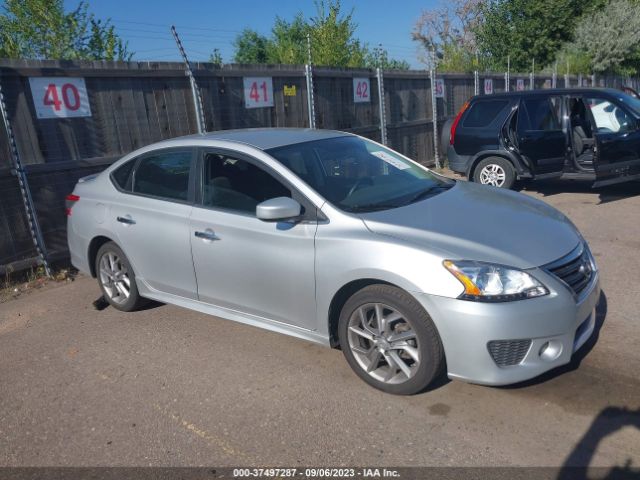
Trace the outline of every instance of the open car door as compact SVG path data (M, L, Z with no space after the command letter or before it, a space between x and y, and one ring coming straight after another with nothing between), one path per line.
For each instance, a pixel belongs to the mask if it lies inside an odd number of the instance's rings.
M554 174L561 175L564 169L567 150L567 137L562 128L562 97L556 96L537 95L523 98L520 103L517 121L517 144L519 153L526 159L531 166L534 176Z
M584 98L595 125L595 151L594 168L596 175L596 181L594 187L604 186L633 180L640 179L640 119L633 115L622 106L608 98L592 96Z

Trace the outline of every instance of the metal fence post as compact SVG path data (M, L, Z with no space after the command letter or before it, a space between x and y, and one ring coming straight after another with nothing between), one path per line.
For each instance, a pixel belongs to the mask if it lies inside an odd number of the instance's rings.
M474 95L478 95L479 93L479 74L478 70L474 70Z
M557 74L555 71L552 75L552 88L557 88Z
M535 88L534 82L535 82L534 74L532 71L529 76L530 84L530 90L534 90Z
M591 87L595 87L596 85L596 75L594 72L591 76Z
M309 128L314 129L316 128L315 113L315 108L313 88L313 84L312 67L308 63L305 67L305 72L307 92L308 117L309 121Z
M387 139L386 118L385 105L384 84L383 73L382 69L378 67L376 71L378 87L379 109L380 124L381 138L381 142L383 145L387 145Z
M430 71L431 89L432 113L433 137L433 141L435 161L435 168L440 169L441 167L438 136L438 125L437 104L437 100L435 88L436 79L435 76L436 71L433 65Z
M26 173L22 165L17 146L9 118L0 81L0 112L9 144L9 148L12 159L13 166L18 180L24 207L32 238L38 256L45 270L46 275L51 277L51 273L47 257L47 252L31 194Z
M564 75L564 88L569 88L570 86L570 76L568 73Z

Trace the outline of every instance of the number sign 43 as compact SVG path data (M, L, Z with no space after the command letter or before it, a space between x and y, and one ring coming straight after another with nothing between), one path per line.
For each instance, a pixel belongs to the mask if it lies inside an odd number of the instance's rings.
M31 90L37 117L41 119L54 118L77 117L82 117L91 116L91 112L85 83L83 78L56 77L34 77L29 78Z

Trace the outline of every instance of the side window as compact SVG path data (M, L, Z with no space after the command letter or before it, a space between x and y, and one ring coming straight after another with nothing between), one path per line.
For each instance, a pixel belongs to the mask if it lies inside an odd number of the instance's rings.
M523 130L548 131L561 130L561 99L558 97L541 97L535 98L530 98L524 99L521 105L522 111L519 115L519 121L524 122L519 126Z
M117 186L123 190L127 191L131 191L131 180L133 168L135 164L136 160L131 160L118 167L112 174L112 180Z
M267 172L251 163L244 160L216 153L207 153L204 158L203 177L203 205L211 207L236 211L255 215L256 206L263 201L278 197L292 197L291 191Z
M168 151L146 156L139 161L134 173L133 192L167 199L184 201L188 200L188 194L189 176L192 153L189 149L182 151Z
M617 105L605 99L599 98L585 98L585 101L591 112L598 133L610 133L627 132L631 130L633 125L633 118Z
M504 99L502 100L480 100L473 104L466 115L463 122L463 127L468 127L472 128L485 127L491 124L502 110L509 104L508 100Z

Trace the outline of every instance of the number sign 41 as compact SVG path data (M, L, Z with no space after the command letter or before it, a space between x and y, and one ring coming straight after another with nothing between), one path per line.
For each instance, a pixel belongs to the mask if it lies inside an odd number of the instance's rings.
M30 77L29 80L36 114L39 119L76 117L84 117L91 116L91 112L84 78L58 77Z
M273 85L271 77L243 77L243 81L245 105L246 108L251 108L270 107L274 106L273 93Z

